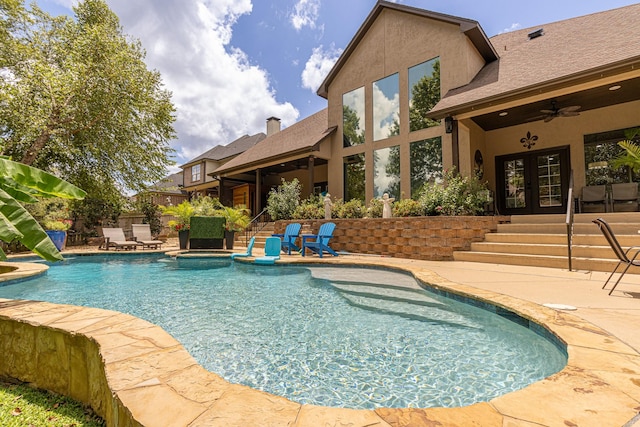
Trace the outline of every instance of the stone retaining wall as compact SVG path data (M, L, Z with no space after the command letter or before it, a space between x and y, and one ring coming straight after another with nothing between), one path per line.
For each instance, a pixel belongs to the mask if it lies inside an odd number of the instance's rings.
M459 216L455 217L439 216L396 218L385 219L379 218L353 219L331 219L337 224L330 245L333 249L352 253L371 254L386 256L439 261L453 261L453 252L469 250L472 242L483 241L486 233L497 231L497 224L510 221L508 216ZM325 220L299 220L303 225L302 234L314 234ZM283 233L287 224L294 221L276 221L275 233Z

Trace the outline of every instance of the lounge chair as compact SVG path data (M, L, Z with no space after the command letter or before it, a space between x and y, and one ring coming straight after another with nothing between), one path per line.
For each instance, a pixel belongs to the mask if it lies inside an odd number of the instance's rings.
M580 209L582 213L597 212L608 212L608 197L605 185L595 185L593 186L587 186L583 187L580 202Z
M100 248L107 250L111 247L115 248L116 250L121 249L127 250L131 249L135 250L140 244L134 241L129 241L126 239L122 228L102 228L104 240Z
M334 256L339 256L329 245L329 242L333 235L335 227L335 223L331 222L328 222L321 225L317 235L302 235L302 256L305 256L306 248L317 254L322 258L324 251Z
M162 241L153 239L151 233L149 224L132 224L132 231L134 240L142 244L142 248L156 249L160 249L163 243Z
M250 257L252 256L252 251L255 241L255 237L252 237L249 242L248 246L247 247L247 251L244 253L235 253L231 254L231 259L234 260L237 258Z
M272 234L272 237L279 237L281 240L281 247L283 251L287 251L287 254L291 255L291 250L299 251L301 249L294 244L299 235L301 227L301 224L297 223L291 223L287 225L284 234Z
M259 264L274 264L276 260L280 259L281 246L281 242L280 238L276 237L267 237L265 244L265 256L261 257L257 257L254 261L254 263Z
M611 289L609 295L611 294L629 268L632 266L640 267L640 260L635 259L640 255L640 246L633 246L626 250L623 250L609 225L604 219L598 217L598 219L591 221L596 224L607 240L619 260L618 263L601 289L605 289L607 285L620 266L620 265L625 264L626 266L617 280ZM630 253L634 253L633 257L629 258Z

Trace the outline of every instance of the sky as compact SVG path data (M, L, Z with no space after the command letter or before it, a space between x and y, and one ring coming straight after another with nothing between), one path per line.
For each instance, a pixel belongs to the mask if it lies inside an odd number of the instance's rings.
M172 100L177 109L175 127L178 137L170 143L176 152L174 158L176 165L169 172L179 171L178 166L219 144L225 145L244 135L266 132L266 119L273 116L280 118L283 129L326 107L327 101L316 94L316 90L376 4L373 0L105 0L109 7L118 15L125 34L140 41L145 49L147 67L160 71L166 88L172 92ZM478 21L488 37L508 31L526 28L636 3L623 0L538 0L531 2L508 0L396 0L397 3ZM51 14L72 14L71 8L78 0L37 0L38 5Z

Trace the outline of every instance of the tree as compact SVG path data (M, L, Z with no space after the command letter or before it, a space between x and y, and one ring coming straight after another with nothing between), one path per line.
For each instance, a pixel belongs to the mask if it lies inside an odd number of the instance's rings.
M113 202L128 190L137 192L145 188L147 183L157 181L165 175L172 151L167 142L175 136L173 127L174 111L169 92L164 90L159 72L148 70L144 62L145 54L139 41L131 41L123 33L117 17L102 0L85 0L74 8L75 20L68 16L52 17L33 4L30 10L20 14L15 0L0 0L0 36L8 39L7 49L0 50L0 64L6 66L0 76L0 151L16 160L49 171L86 190L91 198ZM11 19L16 16L23 18L17 22Z
M625 140L618 142L618 145L625 150L624 153L615 158L611 163L611 166L615 169L626 167L628 168L628 176L629 182L633 182L633 174L640 172L640 146L635 141L640 139L640 128L632 128L625 131Z
M363 144L365 140L364 131L361 127L360 120L356 111L345 104L343 107L343 145L345 147Z
M412 98L409 113L409 117L410 131L414 131L429 127L440 125L440 122L426 117L426 114L440 101L440 61L438 60L433 63L433 72L431 76L425 75L412 87Z
M68 199L82 199L85 195L84 191L54 176L39 170L1 157L0 165L0 240L9 243L17 239L25 246L44 259L51 261L63 260L61 255L48 236L31 214L25 209L22 203L34 203L38 201L38 197L58 197ZM0 249L0 259L6 259L5 252Z

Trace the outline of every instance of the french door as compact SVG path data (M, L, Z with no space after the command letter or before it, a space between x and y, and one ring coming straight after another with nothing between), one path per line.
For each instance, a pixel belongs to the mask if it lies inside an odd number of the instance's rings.
M562 213L566 212L570 169L569 146L551 149L515 154L496 157L496 189L499 213L507 215L520 214L527 214Z

